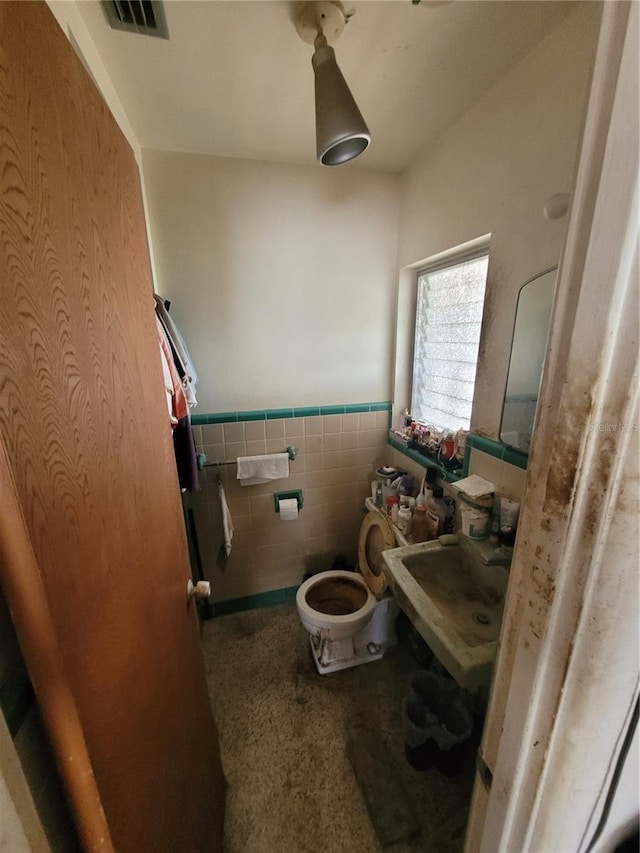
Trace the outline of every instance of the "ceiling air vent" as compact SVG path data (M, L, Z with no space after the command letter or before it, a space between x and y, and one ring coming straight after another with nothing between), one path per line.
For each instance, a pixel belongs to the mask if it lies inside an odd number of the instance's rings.
M164 10L160 0L103 0L102 4L107 16L111 28L137 33L143 35L153 36L168 39L169 37Z

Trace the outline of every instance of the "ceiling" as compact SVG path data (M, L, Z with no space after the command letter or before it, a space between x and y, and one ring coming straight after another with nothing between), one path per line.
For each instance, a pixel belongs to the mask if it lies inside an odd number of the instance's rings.
M303 164L315 163L313 48L298 37L293 22L295 3L281 0L169 0L164 4L170 37L169 41L110 29L99 0L80 0L78 6L142 147L196 153ZM373 136L369 149L351 165L401 173L424 147L441 134L570 12L575 3L543 0L460 0L414 4L409 0L361 0L350 5L356 12L334 46L338 62Z

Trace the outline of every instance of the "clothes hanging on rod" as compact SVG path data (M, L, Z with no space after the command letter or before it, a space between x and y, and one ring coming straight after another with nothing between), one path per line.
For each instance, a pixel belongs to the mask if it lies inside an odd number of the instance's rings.
M154 295L154 303L156 323L158 333L167 406L173 436L174 450L179 482L181 490L195 491L199 490L197 455L190 416L190 409L197 405L195 388L198 378L185 343L175 324L169 316L165 303L159 296Z
M198 376L183 338L165 306L165 301L156 294L154 297L156 314L164 329L171 348L176 368L180 377L188 404L192 408L198 404L195 391L198 380Z
M188 406L182 383L179 376L172 354L170 345L163 327L156 316L156 321L162 360L168 409L173 429L177 426L178 422L188 414Z

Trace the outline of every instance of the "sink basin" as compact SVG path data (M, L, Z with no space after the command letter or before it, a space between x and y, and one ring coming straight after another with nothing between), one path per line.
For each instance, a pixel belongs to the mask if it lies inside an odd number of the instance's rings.
M386 576L398 603L439 660L461 686L471 690L489 685L496 655L508 580L508 571L504 565L488 565L481 559L482 547L461 537L458 544L442 545L439 540L400 547L383 552Z

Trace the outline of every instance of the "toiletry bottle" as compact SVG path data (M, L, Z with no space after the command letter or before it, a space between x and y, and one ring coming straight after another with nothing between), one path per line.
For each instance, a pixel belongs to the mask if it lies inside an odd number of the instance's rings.
M437 513L432 512L425 506L425 513L427 529L427 534L425 542L437 539L439 535L439 519Z
M435 487L433 491L433 499L439 508L439 514L442 519L443 527L449 512L449 508L446 501L443 496L444 492L443 487Z
M430 535L432 527L427 516L426 507L424 503L417 504L415 513L413 518L411 535L414 543L423 542L435 537Z
M382 484L379 480L377 484L376 497L375 502L377 507L382 508L383 504L383 495Z
M388 496L386 500L386 513L391 519L395 507L396 512L399 505L399 498L395 496Z
M412 514L410 508L407 506L403 506L398 511L397 525L399 530L406 536L409 537L411 533L412 523Z
M443 534L445 521L447 514L447 508L446 504L442 498L443 492L442 487L434 487L432 496L427 498L426 502L427 514L434 521L437 531L436 536Z

